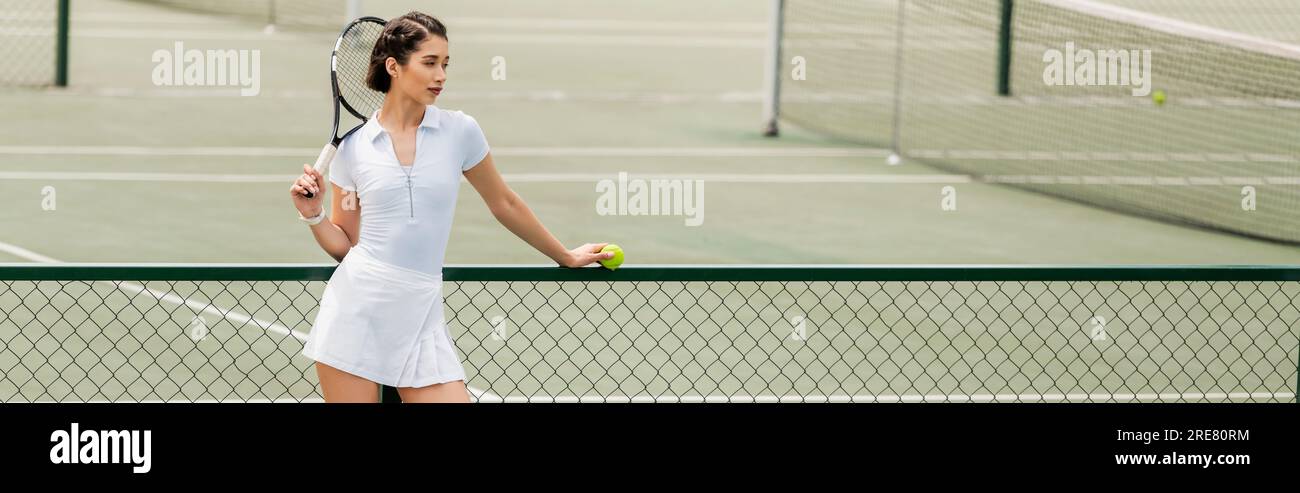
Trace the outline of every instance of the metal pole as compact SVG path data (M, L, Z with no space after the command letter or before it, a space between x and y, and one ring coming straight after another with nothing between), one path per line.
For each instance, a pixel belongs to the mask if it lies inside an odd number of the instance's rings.
M999 34L998 88L998 94L1002 96L1011 96L1010 72L1012 60L1012 28L1014 4L1014 0L1002 0L1001 7L1001 22Z
M907 5L905 0L899 0L896 27L896 52L894 69L895 73L894 96L892 118L892 132L893 130L891 149L894 155L901 158L902 154L901 137L901 117L902 111L901 104L902 100L901 93L903 89L904 54L904 39L905 16Z
M346 9L346 22L350 22L350 21L361 17L361 0L347 0Z
M55 85L59 87L65 87L68 85L69 41L69 34L70 0L59 0L58 7L56 33L56 62Z
M783 34L783 12L784 0L770 0L770 23L768 32L767 57L765 68L764 93L764 136L774 137L779 135L780 89L781 73L784 67L781 45Z

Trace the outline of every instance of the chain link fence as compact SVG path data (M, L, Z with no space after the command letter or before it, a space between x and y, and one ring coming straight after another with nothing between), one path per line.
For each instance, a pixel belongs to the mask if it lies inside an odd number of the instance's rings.
M1300 268L1144 267L627 267L615 272L537 267L449 267L444 272L447 322L466 368L473 399L483 402L1296 402ZM321 400L312 362L300 354L332 266L42 266L0 265L0 402L55 401L166 401L305 402Z
M5 61L0 66L0 87L66 85L67 0L0 0L0 60Z

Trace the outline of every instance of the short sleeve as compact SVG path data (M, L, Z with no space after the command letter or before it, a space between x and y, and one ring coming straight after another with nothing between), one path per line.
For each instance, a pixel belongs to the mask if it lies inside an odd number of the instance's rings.
M356 191L354 172L355 167L350 146L348 144L348 140L344 140L339 146L333 161L330 165L328 173L329 181L337 185L344 190L351 192Z
M482 161L487 155L489 151L489 145L483 132L476 120L471 116L465 114L460 145L464 152L462 167L462 171L467 171Z

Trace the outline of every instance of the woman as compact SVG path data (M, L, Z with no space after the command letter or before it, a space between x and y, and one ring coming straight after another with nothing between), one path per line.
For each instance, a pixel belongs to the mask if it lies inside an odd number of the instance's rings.
M379 384L396 387L404 402L469 402L464 371L442 319L441 270L462 174L469 181L501 224L532 246L564 267L582 267L614 255L598 252L605 244L587 244L569 251L549 233L522 200L506 185L495 167L484 134L473 117L433 106L445 83L449 42L444 25L429 15L412 12L388 22L372 53L366 84L386 95L382 107L365 125L342 142L329 172L333 193L329 222L323 220L324 177L308 165L290 189L293 202L324 251L341 262L329 282L303 353L314 360L326 402L376 402Z

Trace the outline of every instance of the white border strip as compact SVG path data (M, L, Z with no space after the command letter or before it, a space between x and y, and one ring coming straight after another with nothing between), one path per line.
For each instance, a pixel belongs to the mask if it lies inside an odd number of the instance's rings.
M898 403L927 402L1079 402L1209 400L1291 400L1295 398L1295 393L1279 393L1257 392L1253 393L1159 393L1125 394L1094 393L1088 394L983 394L965 395L961 394L939 395L847 395L765 396L611 396L607 397L593 396L538 396L528 397L514 396L492 399L479 399L480 403L738 403Z

